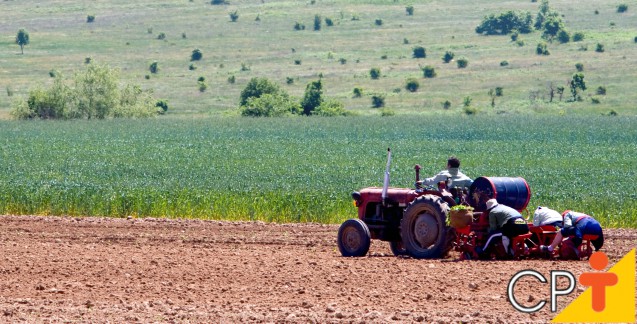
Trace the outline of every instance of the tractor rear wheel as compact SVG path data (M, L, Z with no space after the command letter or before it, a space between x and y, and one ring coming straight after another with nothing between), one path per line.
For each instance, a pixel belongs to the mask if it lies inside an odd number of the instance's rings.
M405 210L401 225L401 235L403 239L403 243L409 255L415 258L437 258L442 257L448 243L446 237L447 237L446 216L449 211L449 206L440 197L432 195L425 195L414 200Z
M339 229L337 239L338 247L343 257L360 257L366 255L369 249L371 242L371 235L368 227L364 222L359 219L349 219L342 224Z
M392 252L394 256L403 256L408 255L408 253L404 246L403 242L401 241L392 241L390 242L389 243L391 252Z

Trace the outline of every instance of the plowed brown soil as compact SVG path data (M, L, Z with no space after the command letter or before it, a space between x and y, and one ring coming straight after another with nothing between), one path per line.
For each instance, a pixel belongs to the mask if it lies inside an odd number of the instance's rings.
M441 260L420 260L393 257L386 242L374 241L367 258L342 258L336 246L337 225L303 224L269 224L258 222L229 222L186 220L0 216L0 322L44 323L49 322L191 322L224 323L247 322L352 322L356 323L417 322L546 322L556 315L546 307L537 313L529 314L517 312L508 301L506 291L510 279L516 272L527 269L539 270L548 279L550 270L568 270L576 276L591 269L586 261L523 260L519 261L457 261L453 257ZM604 249L613 264L637 244L637 230L608 229ZM516 298L523 304L529 306L549 297L549 285L526 276L516 287ZM559 311L584 290L579 285L577 291L558 300Z

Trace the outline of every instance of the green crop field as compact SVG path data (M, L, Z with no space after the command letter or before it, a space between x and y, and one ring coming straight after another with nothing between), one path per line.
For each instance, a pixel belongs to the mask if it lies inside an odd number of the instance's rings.
M637 4L633 1L551 0L549 6L563 15L564 24L569 33L582 32L585 40L563 44L556 41L548 44L551 56L535 55L536 46L541 40L541 32L519 35L525 46L519 46L507 36L481 36L474 31L485 15L522 9L536 15L541 2L489 0L482 1L324 0L293 1L287 0L257 1L229 0L227 5L213 5L204 0L126 1L93 1L80 3L68 0L34 1L0 1L0 118L7 118L12 98L25 95L34 85L50 83L49 71L56 70L67 76L84 68L86 58L121 69L122 81L138 84L170 102L169 113L205 115L236 114L240 92L252 77L266 77L281 85L292 95L302 97L306 84L322 75L325 95L343 102L347 109L363 114L379 114L371 105L371 94L386 95L386 106L400 114L430 112L460 114L464 98L470 97L474 108L483 114L532 112L569 114L581 112L635 114L637 78ZM568 90L563 99L548 103L548 85L565 86L575 71L575 63L582 63L588 90L583 92L583 102L567 103ZM458 69L454 61L445 65L441 58L446 51L453 51L457 58L464 57L470 62L466 69ZM14 38L21 27L30 32L30 42L22 56ZM418 78L421 88L414 94L403 89L408 78ZM493 109L487 91L496 87L503 87L503 96L497 98ZM426 64L436 68L437 77L425 80L421 69ZM416 59L412 56L415 46L425 47L427 58ZM207 92L199 92L196 79L204 76L209 86ZM203 52L203 60L190 62L190 54L197 47ZM381 69L379 80L370 79L369 70L375 67ZM364 89L362 98L353 98L352 91L356 86ZM322 28L314 32L315 15L321 16ZM148 65L158 61L159 72L151 75ZM628 11L618 14L617 5L627 3ZM236 11L239 17L235 23L230 20L229 13ZM414 5L414 15L406 15L407 5ZM596 88L606 87L606 95L596 95ZM605 46L603 54L595 51L598 42ZM447 100L452 104L448 110L442 109L442 103ZM296 22L305 26L305 30L294 30ZM95 15L95 22L87 23L87 15ZM332 19L333 26L326 25L325 18ZM235 76L235 84L227 82L230 76ZM196 64L197 70L188 70L191 63ZM166 39L157 39L162 32Z
M389 118L369 117L266 119L240 118L178 118L164 119L49 122L0 121L0 214L28 214L174 217L336 223L357 215L349 194L363 187L382 185L387 146L394 151L391 185L398 187L412 187L414 180L413 165L422 164L422 174L434 174L444 167L448 156L454 154L461 158L464 171L471 176L521 176L527 180L532 190L530 214L537 205L545 205L558 210L569 209L584 211L598 217L605 226L637 227L637 159L637 119L625 117L533 117L505 116L439 117L434 121L426 117L400 116Z

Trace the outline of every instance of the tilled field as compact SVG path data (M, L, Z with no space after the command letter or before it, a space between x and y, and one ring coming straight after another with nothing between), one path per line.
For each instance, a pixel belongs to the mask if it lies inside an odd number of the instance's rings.
M534 268L548 278L550 270L568 270L577 276L591 269L586 261L525 260L521 261L458 261L453 257L441 260L420 260L393 257L385 242L374 242L366 258L342 258L334 242L339 225L301 224L267 224L259 222L229 222L186 220L0 216L0 322L176 322L180 323L197 322L231 323L238 322L352 322L356 323L417 322L546 322L555 316L547 307L535 314L518 313L508 302L506 291L510 279L517 271ZM606 230L607 238L604 249L613 264L637 244L637 230ZM549 286L531 278L519 281L515 291L516 299L528 307L549 296ZM560 310L584 290L580 285L575 293L557 300Z

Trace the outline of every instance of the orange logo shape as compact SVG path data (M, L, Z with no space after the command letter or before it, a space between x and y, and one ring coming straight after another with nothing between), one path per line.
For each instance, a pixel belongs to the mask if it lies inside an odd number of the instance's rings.
M579 281L582 285L591 287L592 293L592 307L594 311L599 312L603 311L606 306L606 286L615 286L618 282L618 277L616 273L593 272L585 272L579 276ZM590 266L594 269L600 271L604 270L608 264L608 258L604 252L594 252L589 259Z
M580 275L580 284L590 286L586 290L568 305L553 319L551 323L635 323L636 297L636 249L632 249L606 272L593 272ZM608 258L603 254L592 254L589 261L592 268L599 271L603 270L608 264ZM602 281L601 285L597 280Z

